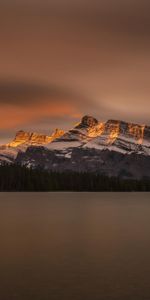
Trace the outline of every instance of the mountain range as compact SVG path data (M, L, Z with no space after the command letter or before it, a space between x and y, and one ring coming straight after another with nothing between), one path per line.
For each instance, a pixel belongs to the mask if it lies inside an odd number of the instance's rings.
M150 126L142 125L116 120L109 120L105 122L100 122L96 119L90 116L84 116L78 124L77 124L71 129L65 132L56 128L55 132L50 135L46 135L30 132L21 131L17 132L15 138L8 144L0 146L0 164L19 164L28 168L41 168L45 170L62 172L71 170L77 172L91 172L103 174L111 177L115 176L123 178L135 178L140 179L146 177L150 177Z

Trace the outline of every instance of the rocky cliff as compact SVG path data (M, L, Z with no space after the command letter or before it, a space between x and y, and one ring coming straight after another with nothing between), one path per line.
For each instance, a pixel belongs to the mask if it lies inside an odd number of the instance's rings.
M55 139L63 135L64 133L64 131L62 130L56 129L50 136L33 132L26 132L22 130L21 130L17 132L15 137L13 141L8 144L9 147L17 147L23 145L27 146L34 145L43 145L47 144L51 142Z
M78 124L66 132L57 130L50 136L20 131L17 133L15 138L6 148L0 149L0 161L16 162L27 167L37 168L39 167L48 170L57 171L61 172L71 170L81 172L96 172L108 175L109 176L116 176L128 178L135 178L150 177L150 127L145 125L132 123L116 120L109 120L106 122L101 122L90 116L84 116Z

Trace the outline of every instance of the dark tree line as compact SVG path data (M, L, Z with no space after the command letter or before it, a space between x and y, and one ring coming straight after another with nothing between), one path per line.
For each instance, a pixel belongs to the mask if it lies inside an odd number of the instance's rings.
M62 173L45 171L38 169L30 169L16 165L5 165L0 167L0 191L92 191L150 191L150 179L135 180L131 179L122 179L113 177L109 178L103 175L92 173L84 173L66 172Z

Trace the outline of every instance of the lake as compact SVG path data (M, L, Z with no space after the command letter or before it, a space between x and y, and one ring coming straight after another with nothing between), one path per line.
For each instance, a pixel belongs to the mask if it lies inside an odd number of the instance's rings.
M5 300L56 300L114 300L139 300L150 299L150 193L144 193L0 193L0 200L0 299Z

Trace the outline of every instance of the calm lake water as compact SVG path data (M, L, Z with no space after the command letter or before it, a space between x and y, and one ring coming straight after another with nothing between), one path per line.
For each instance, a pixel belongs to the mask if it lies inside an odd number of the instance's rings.
M140 193L45 193L0 193L0 300L7 300L15 299L20 300L90 300L114 300L139 300L150 299L150 193Z

